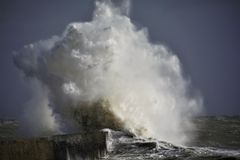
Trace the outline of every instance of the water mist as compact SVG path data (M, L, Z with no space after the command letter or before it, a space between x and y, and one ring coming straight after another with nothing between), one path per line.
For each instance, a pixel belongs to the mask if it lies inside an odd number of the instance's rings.
M202 105L202 101L201 97L190 94L190 81L184 78L182 72L181 65L177 56L172 53L163 45L151 43L148 39L148 34L145 28L140 29L133 24L127 15L129 8L129 1L125 1L120 7L117 7L109 1L97 1L92 21L86 22L73 23L69 24L64 32L61 36L55 36L47 40L43 40L26 46L14 55L14 61L16 65L32 81L33 98L27 103L23 119L29 127L29 132L34 135L51 134L63 132L69 132L75 129L86 129L83 127L77 127L70 110L79 110L81 116L78 124L84 123L84 116L92 120L97 119L98 127L108 127L117 126L144 137L152 137L179 144L183 144L187 142L189 138L189 133L193 130L193 126L191 122L191 117L197 113ZM90 128L92 123L88 123Z

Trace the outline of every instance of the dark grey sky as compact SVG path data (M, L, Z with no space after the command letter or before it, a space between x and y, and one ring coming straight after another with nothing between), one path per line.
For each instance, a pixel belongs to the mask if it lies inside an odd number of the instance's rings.
M240 114L240 62L240 1L236 0L132 0L131 20L138 26L148 28L151 41L163 43L169 47L172 51L178 55L181 61L186 75L191 78L193 85L201 91L205 101L206 113L212 115L224 115L222 114L235 115ZM21 77L12 62L11 52L19 49L24 45L62 33L68 23L79 21L87 21L91 20L92 13L94 6L94 0L1 0L0 5L0 105L0 117L17 117L21 114L24 103L31 96L29 92L27 84Z

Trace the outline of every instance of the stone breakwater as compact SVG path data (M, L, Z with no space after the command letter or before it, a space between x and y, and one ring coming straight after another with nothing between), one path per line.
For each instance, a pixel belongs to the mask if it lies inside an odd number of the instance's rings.
M96 131L92 132L75 134L59 135L50 137L46 137L26 139L22 139L0 140L0 159L3 160L59 160L82 159L97 159L106 155L107 151L106 137L106 133L101 131Z

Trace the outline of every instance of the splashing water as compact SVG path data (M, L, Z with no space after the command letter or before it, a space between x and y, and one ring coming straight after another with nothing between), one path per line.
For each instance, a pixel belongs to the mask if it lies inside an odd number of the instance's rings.
M26 111L24 121L31 121L31 126L29 131L33 134L38 135L49 131L49 133L66 132L76 127L72 110L80 110L78 125L92 127L101 126L110 128L115 125L128 130L138 135L146 137L154 137L163 140L179 144L185 143L189 138L189 134L193 129L191 121L191 117L198 112L202 105L201 97L191 95L189 89L190 82L184 79L179 59L164 46L159 44L154 44L149 41L147 32L145 28L141 29L137 28L131 21L126 13L129 9L129 3L125 3L121 7L117 7L109 1L97 1L92 22L76 23L69 24L62 36L55 36L48 40L44 40L26 46L20 51L14 55L14 61L17 67L23 71L27 77L36 81L32 87L34 91L31 108L29 113L29 106ZM32 116L32 114L39 114L39 112L45 116ZM42 127L36 130L39 124L47 124ZM93 105L97 107L91 107L90 112L88 107ZM101 112L95 110L102 108ZM118 122L113 124L113 120ZM36 118L38 120L30 120Z

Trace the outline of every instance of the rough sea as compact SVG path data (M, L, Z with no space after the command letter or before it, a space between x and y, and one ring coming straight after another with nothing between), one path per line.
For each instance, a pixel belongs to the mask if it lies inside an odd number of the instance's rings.
M137 137L133 134L126 131L117 131L109 129L103 129L103 131L108 133L106 142L107 144L107 154L99 159L118 160L203 160L201 159L210 160L235 160L240 159L240 116L231 117L227 116L215 117L201 117L195 118L194 122L196 127L195 137L192 142L185 146L175 145L171 143L157 139L146 139L139 137ZM0 127L0 139L4 139L16 137L18 133L18 126L16 121L8 121L6 122L2 121ZM68 160L80 160L72 153L68 155Z
M120 5L110 1L96 1L92 20L87 22L76 22L69 24L61 35L52 36L51 38L26 45L18 51L14 52L13 59L15 66L24 74L31 89L32 98L24 105L21 127L28 135L40 137L44 135L48 136L65 133L75 133L94 129L98 131L104 128L115 128L115 130L104 129L107 134L107 154L100 159L119 160L166 159L190 160L215 159L240 159L240 117L199 117L194 119L195 127L192 127L191 118L202 112L204 99L186 77L180 59L168 46L151 41L148 29L135 24L129 17L131 6L130 1L124 1ZM9 123L0 126L0 136L14 136L15 128ZM67 154L67 160L76 160L80 159L71 152ZM118 128L129 130L135 134L124 131L117 131ZM155 137L148 139L138 136ZM188 135L189 130L194 133ZM65 143L63 147L66 153ZM191 143L186 143L189 139Z
M184 146L178 146L164 141L153 139L142 139L126 133L118 131L108 130L109 134L108 144L110 153L103 159L126 160L133 160L148 159L155 160L159 159L170 160L200 160L204 159L209 160L231 160L240 159L240 117L231 117L224 116L220 117L199 117L195 119L196 129L196 134L193 140L190 145Z

